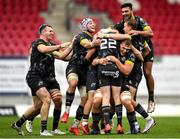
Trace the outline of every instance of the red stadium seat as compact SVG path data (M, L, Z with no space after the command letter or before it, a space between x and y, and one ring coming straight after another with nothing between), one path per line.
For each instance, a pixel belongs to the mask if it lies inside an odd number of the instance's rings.
M179 12L180 6L179 4L175 4L173 5L169 4L167 0L162 0L158 1L158 7L160 8L157 8L157 0L151 0L150 2L146 0L139 0L141 6L140 10L135 12L135 15L136 14L143 17L150 25L154 32L154 36L153 38L155 42L155 49L159 50L155 51L155 55L158 54L158 55L163 54L180 54L180 41L177 40L180 40L180 27L179 22L180 24L180 19ZM100 12L107 12L108 15L111 20L115 23L119 22L122 17L120 13L120 4L115 0L108 0L108 2L105 0L101 0L101 2L98 0L87 0L87 3L90 11L95 12L93 11ZM159 48L156 48L156 44L157 46Z
M36 40L37 34L36 34L38 26L44 22L43 18L39 16L39 12L43 10L47 10L47 0L38 0L40 1L34 0L0 0L0 24L2 31L0 35L1 42L0 52L0 56L19 56L24 55L22 56L28 55L28 51L27 49L28 47L35 38Z

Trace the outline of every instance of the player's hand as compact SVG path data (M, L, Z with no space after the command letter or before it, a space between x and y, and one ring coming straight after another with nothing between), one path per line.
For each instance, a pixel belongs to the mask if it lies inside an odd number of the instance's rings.
M108 56L105 58L109 61L116 62L117 58L114 56Z
M104 39L104 34L102 33L98 33L98 37L102 39L103 37Z
M106 65L108 62L109 61L105 58L100 58L99 60L99 64Z
M95 46L99 46L101 43L101 39L96 38L98 39L93 39L92 43L94 47Z

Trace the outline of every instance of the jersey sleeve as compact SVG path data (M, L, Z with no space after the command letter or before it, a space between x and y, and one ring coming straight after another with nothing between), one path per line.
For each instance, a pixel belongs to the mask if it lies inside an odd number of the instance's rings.
M37 45L38 46L41 44L45 45L45 43L42 39L38 39L38 40L32 42L32 45L31 45L33 49L37 49Z
M133 53L129 53L125 62L125 63L134 64L136 59L135 55Z
M37 40L36 44L37 42L37 46L38 45L42 44L45 45L45 42L43 40L39 39L40 40Z
M151 28L147 22L147 21L140 17L139 16L139 21L141 26L143 30L146 30L151 29Z
M85 39L87 40L87 36L84 34L80 34L78 37L78 38L80 42Z

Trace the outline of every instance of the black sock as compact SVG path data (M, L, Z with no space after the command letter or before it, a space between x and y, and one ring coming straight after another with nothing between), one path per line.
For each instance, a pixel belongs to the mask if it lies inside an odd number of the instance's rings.
M103 121L101 124L101 129L104 129L105 127L105 123Z
M154 91L148 91L149 96L148 100L151 101L155 102L154 101Z
M46 120L42 120L41 123L41 132L44 132L42 131L47 130L47 121Z
M117 123L122 125L122 104L118 105L115 106L115 110L117 117Z
M115 113L110 111L110 119L112 119Z
M54 108L53 117L53 128L52 129L53 131L58 128L59 120L61 114L61 110L55 109Z
M66 104L64 105L68 106L72 106L71 105L74 99L75 93L74 92L72 93L66 92Z
M104 116L105 124L109 124L110 118L110 106L102 106L102 111Z
M137 112L142 116L144 117L142 118L147 118L148 116L148 114L140 104L138 102L138 105L134 108L136 112Z
M22 116L16 123L17 126L19 127L23 126L22 125L27 119L23 114Z
M99 126L98 126L100 119L100 113L92 113L93 124L93 128L97 130L99 130Z
M83 120L88 120L89 118L89 114L84 114L83 116Z
M83 108L80 104L76 112L76 119L80 121L82 119L83 115L84 106Z
M138 120L136 118L135 111L131 112L127 112L127 117L129 124L131 128L134 128L134 123Z

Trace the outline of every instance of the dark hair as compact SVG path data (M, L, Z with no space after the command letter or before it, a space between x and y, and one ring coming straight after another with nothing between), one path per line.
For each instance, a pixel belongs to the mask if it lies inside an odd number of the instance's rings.
M43 24L41 25L40 25L38 29L38 33L41 34L43 30L47 27L51 27L51 28L53 27L47 24Z
M123 43L127 46L128 46L132 45L132 41L128 39L126 39L120 42Z
M137 27L137 23L135 19L131 19L126 22L128 26L131 26L133 28L131 29L136 29Z
M121 9L127 7L129 7L132 11L132 4L130 3L125 3L121 5Z

